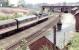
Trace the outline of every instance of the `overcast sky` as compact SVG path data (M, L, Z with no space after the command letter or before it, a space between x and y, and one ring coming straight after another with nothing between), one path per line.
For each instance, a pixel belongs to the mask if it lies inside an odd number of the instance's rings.
M79 0L25 0L26 4L31 3L31 4L44 3L52 4L55 3L59 3L60 1L60 3L64 2L68 2L66 3L71 2L79 2ZM10 0L10 3L17 4L19 0Z

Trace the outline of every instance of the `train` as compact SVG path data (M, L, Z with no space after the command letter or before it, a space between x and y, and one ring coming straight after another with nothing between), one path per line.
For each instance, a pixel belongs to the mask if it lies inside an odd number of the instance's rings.
M15 33L16 32L22 31L20 30L23 29L21 30L26 29L24 28L28 27L41 23L43 21L47 20L48 19L48 15L46 14L37 14L39 15L34 14L34 15L25 16L13 19L3 20L5 21L0 21L0 39L3 39L1 38L6 37Z

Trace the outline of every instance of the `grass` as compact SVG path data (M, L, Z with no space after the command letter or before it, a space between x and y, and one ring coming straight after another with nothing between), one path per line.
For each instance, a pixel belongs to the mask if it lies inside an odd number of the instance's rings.
M69 46L69 50L79 50L79 36L78 32L74 38L73 36L73 39L71 41L72 44Z
M25 39L24 39L20 42L20 46L15 49L18 50L27 50L27 44L25 43L27 43Z

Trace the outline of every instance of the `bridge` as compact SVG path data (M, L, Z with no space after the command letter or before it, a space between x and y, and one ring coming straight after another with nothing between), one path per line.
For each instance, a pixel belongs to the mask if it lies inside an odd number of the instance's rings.
M57 11L53 9L61 10L59 11L62 12L67 11L71 13L72 9L76 7L79 9L79 6L54 6L50 5L52 6L48 5L44 5L46 6L42 6L42 10L45 10L47 7L50 11L54 11L52 12Z

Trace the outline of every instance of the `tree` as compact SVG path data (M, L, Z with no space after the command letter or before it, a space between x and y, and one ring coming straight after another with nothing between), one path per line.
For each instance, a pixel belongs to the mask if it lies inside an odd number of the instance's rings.
M4 7L8 7L9 5L9 0L3 0L2 3L3 8Z
M25 0L19 0L18 5L19 6L25 7L26 3L25 5Z
M9 0L7 0L6 3L6 7L10 6L9 5Z

